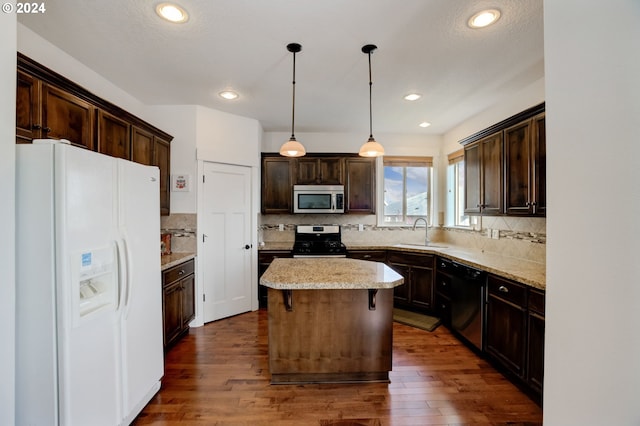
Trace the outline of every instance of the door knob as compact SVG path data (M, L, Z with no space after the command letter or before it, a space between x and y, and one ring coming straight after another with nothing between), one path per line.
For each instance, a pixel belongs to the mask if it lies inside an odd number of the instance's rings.
M252 247L248 244L246 244L244 247L245 250L248 250Z

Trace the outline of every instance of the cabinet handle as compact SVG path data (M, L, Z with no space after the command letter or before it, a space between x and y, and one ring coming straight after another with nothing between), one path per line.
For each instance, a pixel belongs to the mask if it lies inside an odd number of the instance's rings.
M178 273L178 275L182 275L186 272L184 270L180 270Z
M47 133L51 132L51 128L47 127L44 127L43 130L46 134Z
M444 281L441 282L442 287L446 287L447 283Z
M501 285L498 290L501 292L506 293L510 292L509 291L509 289L505 286L503 286Z
M36 130L40 130L41 129L41 125L37 124L36 124L32 126L32 129Z
M368 255L364 255L363 258L367 259L365 258L371 258L371 255L367 254Z

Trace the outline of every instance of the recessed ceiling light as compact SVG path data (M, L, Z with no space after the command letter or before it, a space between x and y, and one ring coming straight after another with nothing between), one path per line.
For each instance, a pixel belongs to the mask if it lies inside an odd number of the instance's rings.
M500 15L500 11L496 9L489 10L484 10L475 14L469 19L468 23L469 27L474 28L482 28L490 25L494 23L499 19Z
M233 100L238 98L239 96L240 95L236 92L231 90L226 90L221 92L220 91L219 96L222 98L228 100Z
M411 93L404 96L404 99L408 101L415 101L421 98L423 96L417 93Z
M186 11L181 7L175 4L171 3L161 3L156 6L156 13L162 18L171 22L178 23L185 23L188 19L188 15Z
M423 122L419 124L420 127L425 128L430 126L432 124L428 122Z

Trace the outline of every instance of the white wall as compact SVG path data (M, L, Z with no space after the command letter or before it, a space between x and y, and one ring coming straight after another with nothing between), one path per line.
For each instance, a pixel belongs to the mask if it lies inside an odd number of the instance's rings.
M640 79L640 3L636 0L612 0L605 3L576 0L544 0L546 77L548 214L546 336L544 411L545 425L559 426L586 425L640 425L640 261L640 231L638 219L640 215Z
M2 241L0 245L0 269L2 276L0 283L0 349L0 418L1 425L13 425L15 420L15 262L15 135L16 51L16 15L4 13L0 15L0 91L1 95L0 100L0 197L3 201L0 205L0 221L4 229Z
M153 120L144 104L106 79L101 75L80 62L62 50L21 24L18 24L17 45L17 50L21 53L69 79L98 96L111 102L116 105L162 129L160 125Z
M462 148L458 141L527 109L545 101L545 84L544 77L515 93L503 102L490 108L463 122L443 135L443 153L445 156Z
M196 171L197 167L196 154L196 131L197 107L193 105L177 106L170 105L168 106L154 106L149 108L151 116L161 125L161 129L174 137L170 144L171 154L170 174L186 174L191 176L191 190L187 192L171 192L170 199L170 213L196 213Z

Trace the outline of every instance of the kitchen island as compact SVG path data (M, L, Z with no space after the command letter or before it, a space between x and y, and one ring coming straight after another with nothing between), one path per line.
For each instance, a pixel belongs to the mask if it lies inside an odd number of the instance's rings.
M393 288L405 282L401 276L383 263L343 258L280 258L274 260L260 279L260 284L268 288L269 364L272 384L299 383L374 382L389 382L388 373L392 367Z

